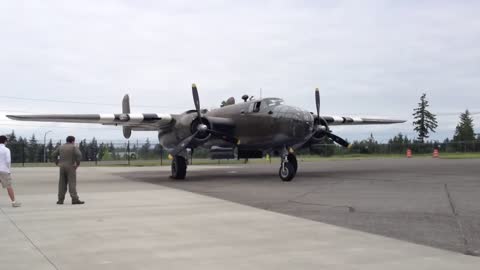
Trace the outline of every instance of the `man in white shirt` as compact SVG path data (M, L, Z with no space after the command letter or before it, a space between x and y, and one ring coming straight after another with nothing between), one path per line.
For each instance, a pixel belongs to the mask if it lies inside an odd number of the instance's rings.
M2 187L7 189L10 198L12 202L12 207L20 207L22 203L15 201L14 191L12 187L12 180L10 171L11 163L11 157L10 150L5 146L6 140L7 142L7 137L1 134L0 139L0 180Z

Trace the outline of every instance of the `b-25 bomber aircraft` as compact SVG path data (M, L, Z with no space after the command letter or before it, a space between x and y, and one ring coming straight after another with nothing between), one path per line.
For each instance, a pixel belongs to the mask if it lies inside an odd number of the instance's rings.
M159 143L172 155L171 178L178 179L185 179L188 161L187 150L202 147L209 149L211 158L218 159L230 159L234 158L243 159L262 158L267 155L279 155L281 159L279 175L283 181L291 181L296 174L298 167L295 151L299 149L321 141L325 136L344 147L349 147L349 142L332 133L330 126L341 125L359 125L403 123L403 120L353 117L343 116L320 116L320 97L318 87L315 92L316 114L296 107L285 105L283 100L279 98L266 98L255 100L245 95L241 98L245 101L235 104L234 98L230 98L223 107L209 111L201 109L197 87L193 83L192 90L195 109L179 114L141 113L130 113L129 95L125 95L122 104L122 113L118 114L46 114L24 115L7 115L9 119L26 121L85 123L96 123L104 125L122 126L124 137L128 139L132 131L158 131Z

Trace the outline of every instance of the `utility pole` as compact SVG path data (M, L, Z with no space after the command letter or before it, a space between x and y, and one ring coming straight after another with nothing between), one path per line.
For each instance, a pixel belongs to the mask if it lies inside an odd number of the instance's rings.
M48 130L48 131L44 133L44 158L43 162L46 163L46 135L51 132L52 132L52 130Z

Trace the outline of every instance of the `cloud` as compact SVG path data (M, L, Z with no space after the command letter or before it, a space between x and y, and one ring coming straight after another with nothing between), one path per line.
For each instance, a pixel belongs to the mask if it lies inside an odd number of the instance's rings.
M480 19L476 13L480 5L472 1L336 1L147 1L90 1L77 2L53 1L8 1L0 11L0 33L0 70L2 95L11 96L107 103L119 103L118 109L111 106L51 103L14 100L0 97L2 111L16 110L36 112L102 113L120 111L120 101L124 93L130 93L134 110L148 112L150 108L135 108L136 105L158 106L160 112L181 112L193 107L189 86L193 81L198 84L203 107L216 106L229 95L238 98L246 93L257 96L261 87L265 96L279 96L291 104L314 111L314 88L320 86L322 97L322 113L328 114L383 115L408 119L421 94L426 91L434 112L460 112L467 108L478 108L480 97L477 89L480 82ZM451 136L457 119L439 115L440 126L438 137ZM121 139L120 131L89 132L82 126L71 130L83 136L99 135ZM411 131L411 124L400 126L377 127L374 131L389 136L400 130ZM343 128L352 137L363 136L363 130L358 127ZM32 128L28 133L37 132L37 128Z

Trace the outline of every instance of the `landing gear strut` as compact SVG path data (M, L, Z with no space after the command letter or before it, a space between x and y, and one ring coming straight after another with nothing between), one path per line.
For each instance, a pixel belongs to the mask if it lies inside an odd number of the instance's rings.
M186 159L182 156L178 156L178 155L174 157L171 164L171 178L174 179L184 179L186 175L187 163Z
M295 175L297 171L298 167L297 159L293 153L288 153L288 151L284 151L284 152L281 156L281 166L279 170L279 175L283 182L284 181L291 181Z

